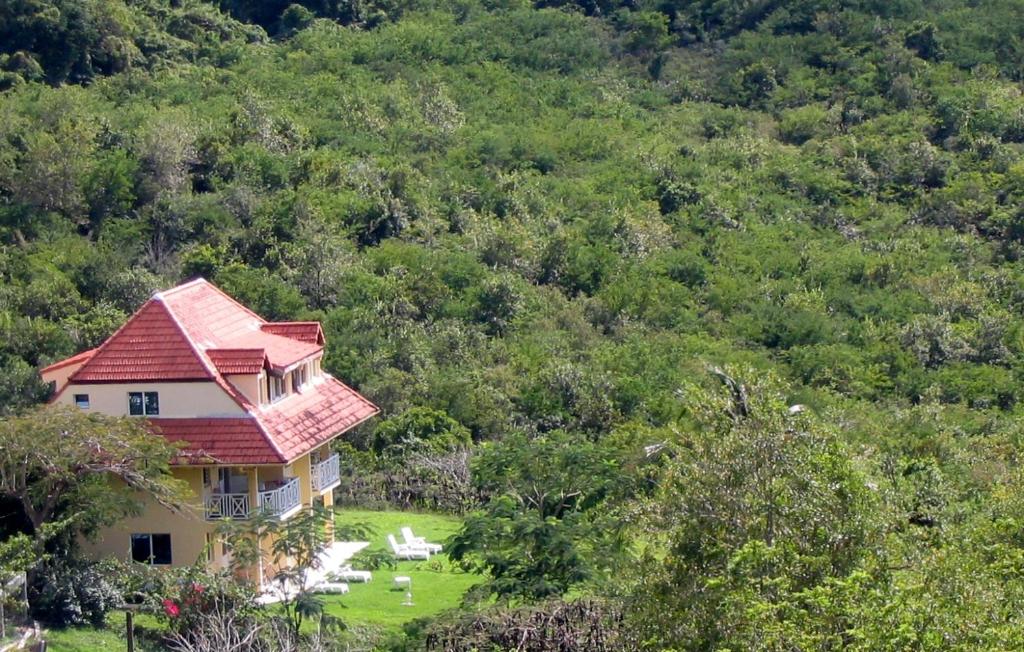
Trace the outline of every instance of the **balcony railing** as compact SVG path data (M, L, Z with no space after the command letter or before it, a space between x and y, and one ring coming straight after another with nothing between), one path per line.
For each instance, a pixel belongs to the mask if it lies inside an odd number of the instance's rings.
M273 515L283 516L301 505L300 491L298 478L293 478L282 486L273 490L258 492L258 507L263 510Z
M248 519L250 514L250 505L249 494L245 493L230 494L216 493L207 496L204 501L205 514L206 520L217 520L225 518L236 519Z
M313 491L320 492L326 491L340 484L340 458L338 454L334 454L328 458L318 463L313 464L311 468L311 481Z

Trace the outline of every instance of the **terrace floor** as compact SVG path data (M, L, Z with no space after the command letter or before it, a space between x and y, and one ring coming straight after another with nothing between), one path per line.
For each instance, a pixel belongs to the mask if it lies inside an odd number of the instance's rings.
M369 546L369 542L353 542L337 541L321 553L319 567L311 571L307 578L307 586L315 587L325 581L332 574L339 570L352 557L361 550ZM293 596L296 592L295 587L289 586L281 587L278 583L272 582L269 587L257 598L257 603L268 604L279 602L284 598L285 593Z

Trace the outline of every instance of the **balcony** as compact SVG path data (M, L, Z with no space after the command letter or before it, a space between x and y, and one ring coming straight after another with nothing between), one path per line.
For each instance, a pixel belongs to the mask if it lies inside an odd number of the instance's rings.
M248 519L250 515L250 504L249 493L233 493L229 494L219 493L207 495L204 502L205 519L210 520L218 520L226 518L233 519Z
M284 519L296 512L301 507L301 498L298 478L292 478L280 486L273 489L257 492L257 508L269 514ZM248 519L255 513L251 506L250 495L246 493L214 493L206 496L204 500L204 511L206 520L219 520L223 519L244 520Z
M258 492L258 508L272 515L276 515L283 519L297 511L301 505L299 478L293 478L276 489Z
M334 488L340 484L340 458L338 454L335 454L320 462L311 465L311 482L313 491L322 493Z

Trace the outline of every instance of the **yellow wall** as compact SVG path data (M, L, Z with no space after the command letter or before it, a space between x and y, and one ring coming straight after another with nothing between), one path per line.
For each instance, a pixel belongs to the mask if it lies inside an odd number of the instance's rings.
M311 485L311 466L310 455L306 454L291 464L291 476L299 478L300 490L300 500L303 505L311 505L313 495Z
M128 416L128 392L155 391L159 393L159 418L228 416L245 414L243 410L222 388L211 382L183 382L177 383L148 383L73 384L56 400L58 404L74 406L74 394L88 394L90 399L89 411L114 416Z
M209 492L209 488L203 487L202 467L179 467L172 470L173 474L187 483L192 495L188 507L181 513L174 513L154 501L148 496L139 496L145 508L139 516L129 518L113 526L102 529L94 540L82 540L82 550L86 555L96 559L111 556L127 560L131 559L130 536L137 533L167 533L171 535L172 566L178 567L191 565L199 559L206 560L207 533L212 537L212 566L224 568L230 563L230 554L223 556L223 547L216 535L217 523L205 520L202 508L202 497ZM307 509L318 495L312 492L310 482L310 458L308 454L287 466L237 467L248 473L250 502L254 510L257 503L257 486L259 482L290 476L300 478L301 500ZM253 581L266 583L276 571L268 562L241 574ZM261 544L265 559L271 559L271 539L264 539ZM325 506L333 507L333 492L327 492L321 495ZM210 480L216 481L217 467L210 466ZM321 448L325 458L330 452L328 444ZM328 530L333 540L333 527L331 523Z
M144 510L139 516L126 519L115 525L101 530L95 540L82 541L83 552L94 558L112 556L127 560L131 559L130 536L135 533L167 533L171 535L172 566L190 565L201 557L205 559L206 532L213 532L216 524L204 520L199 497L202 493L202 474L199 468L178 468L173 470L175 477L186 481L192 493L189 507L178 515L157 503L148 495L138 495L144 505ZM215 546L215 552L219 556L221 546Z
M228 381L251 402L256 405L262 404L261 395L261 384L265 382L265 372L257 374L235 374L224 376Z

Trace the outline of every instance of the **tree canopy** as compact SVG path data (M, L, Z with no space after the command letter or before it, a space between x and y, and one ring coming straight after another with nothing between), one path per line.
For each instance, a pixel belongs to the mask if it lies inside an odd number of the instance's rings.
M59 415L19 417L47 398L35 369L101 342L155 290L202 274L269 319L322 320L328 344L323 365L383 408L380 420L348 434L346 463L391 482L411 457L421 478L449 477L456 508L472 505L454 550L463 563L486 574L483 590L521 603L581 595L611 599L625 615L641 646L692 649L1011 649L1019 647L1016 514L1024 363L1024 162L1022 0L820 0L745 2L698 0L525 0L309 1L19 0L0 9L0 404L15 441L29 440L29 421L60 442ZM408 503L428 492L387 490L379 493ZM87 481L59 500L79 501L96 488ZM30 510L49 513L42 493L28 496ZM736 387L746 388L746 415L736 411ZM143 441L140 456L165 455ZM528 621L542 606L521 605ZM672 585L679 599L660 603Z
M46 407L18 416L0 420L0 494L18 502L30 524L32 533L39 542L58 534L93 531L99 526L113 523L136 510L144 493L172 509L180 508L185 498L184 483L171 477L169 463L178 450L139 419L107 417L59 407ZM52 526L60 523L62 532L53 532Z

